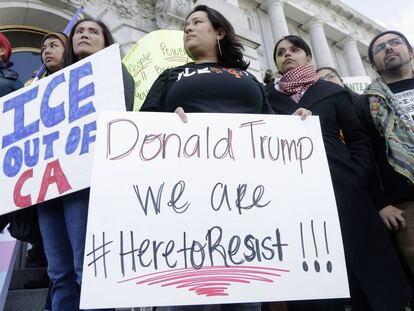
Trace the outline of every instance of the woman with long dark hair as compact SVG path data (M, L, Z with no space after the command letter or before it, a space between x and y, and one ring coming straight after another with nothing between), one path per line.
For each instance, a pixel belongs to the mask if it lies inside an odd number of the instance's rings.
M157 111L174 112L178 107L182 107L186 112L216 112L239 113L266 113L270 111L266 101L264 91L261 85L254 76L246 71L249 65L243 58L243 47L236 39L233 27L221 13L205 5L196 6L187 18L184 29L184 45L187 52L194 62L180 66L164 71L154 83L141 109L143 111Z
M246 71L249 65L243 58L243 47L236 38L234 28L221 13L205 5L200 5L195 7L187 17L184 29L184 46L188 54L195 62L165 70L154 83L145 100L141 110L146 111L172 112L176 111L218 113L248 113L255 114L272 112L265 97L264 88L253 75ZM208 311L240 311L261 311L261 303L235 304L203 306L185 306L167 307L167 311L188 311L193 310ZM298 109L295 114L305 117L309 112L305 109Z
M143 111L173 112L181 108L186 112L237 113L270 113L270 108L267 103L263 87L254 76L246 71L249 65L243 58L243 48L236 38L234 29L227 19L219 12L205 5L198 5L187 17L184 29L184 45L187 52L194 62L164 71L154 83L141 109ZM161 310L176 311L208 311L232 310L261 311L261 303L245 303L241 304L190 306L179 306L160 308Z
M89 188L62 196L55 200L61 200L61 204L53 204L38 209L39 219L48 265L48 274L53 284L52 291L52 311L74 311L79 310L80 291L82 278L83 262L86 232L89 197ZM97 52L114 43L111 33L103 22L91 19L84 19L77 22L73 27L67 39L63 62L63 67L68 66ZM123 66L124 92L127 110L132 110L134 91L134 85L131 77ZM45 65L48 66L47 61L45 57Z

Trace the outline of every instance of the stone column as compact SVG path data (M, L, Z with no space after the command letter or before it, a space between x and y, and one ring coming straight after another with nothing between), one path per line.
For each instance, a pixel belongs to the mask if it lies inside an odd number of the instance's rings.
M285 16L283 8L284 4L284 0L265 0L261 5L262 8L266 10L270 17L271 24L272 28L272 32L275 43L282 37L288 35L289 33Z
M338 46L340 46L343 50L350 67L350 72L352 76L365 76L366 74L364 66L360 55L357 47L357 43L355 39L351 36L346 36L345 38L338 42Z
M335 67L335 66L331 52L329 48L329 45L324 32L323 25L322 21L316 18L311 19L301 27L308 31L310 35L311 43L313 54L314 59L317 67L329 66L330 67Z

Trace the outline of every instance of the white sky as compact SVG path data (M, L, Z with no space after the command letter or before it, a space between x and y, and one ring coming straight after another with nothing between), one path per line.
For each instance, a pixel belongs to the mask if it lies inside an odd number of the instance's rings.
M414 0L371 0L340 0L344 3L374 21L388 29L397 30L403 33L408 39L413 46L414 44Z

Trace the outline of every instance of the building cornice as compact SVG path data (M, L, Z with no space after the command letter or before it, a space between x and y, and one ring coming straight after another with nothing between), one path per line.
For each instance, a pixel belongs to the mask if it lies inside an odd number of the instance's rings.
M333 11L337 14L343 17L350 22L357 25L361 28L369 32L377 33L381 32L385 30L385 28L377 23L371 19L358 12L339 0L312 0L314 3ZM264 4L268 0L252 0L259 5ZM284 2L291 3L300 2L293 0L284 0Z
M316 3L318 3L336 12L337 14L344 15L346 19L364 29L371 32L381 32L385 30L382 26L377 23L364 15L353 9L341 1L339 0L312 0Z

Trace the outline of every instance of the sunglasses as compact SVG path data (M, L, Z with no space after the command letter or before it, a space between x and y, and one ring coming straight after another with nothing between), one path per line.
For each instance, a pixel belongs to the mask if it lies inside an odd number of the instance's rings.
M403 38L397 37L384 42L379 44L374 47L373 50L372 49L374 55L376 55L384 51L385 51L386 47L387 44L392 47L395 47L404 43L402 39Z

